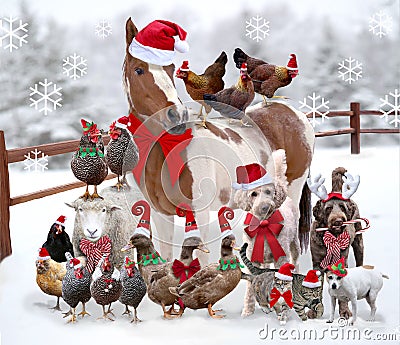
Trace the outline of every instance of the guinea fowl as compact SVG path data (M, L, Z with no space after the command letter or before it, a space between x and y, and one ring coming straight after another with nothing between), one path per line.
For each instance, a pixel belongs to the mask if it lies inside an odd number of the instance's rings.
M183 242L179 260L175 260L164 265L156 272L151 277L148 293L149 299L163 307L164 318L180 317L183 313L184 307L179 299L180 310L176 312L173 307L176 300L176 296L170 293L169 288L177 286L185 281L201 269L199 259L193 259L193 251L197 249L207 253L209 252L203 243L200 237L200 232L197 227L192 210L189 205L182 203L176 209L177 215L181 217L186 216L184 240ZM172 306L167 312L166 306Z
M104 146L100 131L97 128L96 124L82 119L81 122L83 129L83 135L81 138L79 148L74 155L71 161L71 169L76 178L86 184L86 192L80 197L86 200L89 198L93 199L97 198L101 198L97 192L97 186L103 182L108 173L108 169L104 155ZM90 195L88 189L89 185L94 185L94 193Z
M136 247L137 252L137 265L139 266L139 270L148 288L150 283L150 279L154 272L162 267L161 265L166 262L155 249L151 239L150 224L150 206L145 200L141 200L132 205L132 213L136 216L142 215L142 216L135 231L128 244L121 249L123 252Z
M46 242L41 246L46 249L53 260L60 263L65 261L65 253L69 252L74 256L73 247L69 236L65 231L65 224L66 216L61 215L51 227L49 232L47 238Z
M217 111L224 117L231 119L241 120L240 121L244 127L248 125L243 122L243 116L244 118L246 108L251 104L255 96L253 83L247 72L247 67L246 63L243 63L240 70L240 76L237 84L227 89L222 90L215 94L204 94L203 98L206 104L210 105L213 109Z
M128 306L132 306L134 309L134 318L130 321L136 323L141 321L137 316L137 308L141 302L146 293L147 289L146 285L143 278L140 273L136 266L134 261L130 260L131 259L126 255L124 264L121 269L121 273L122 291L119 301L125 305L126 309L123 315L126 314L130 315L131 313Z
M76 257L74 259L68 251L64 256L67 258L66 273L62 281L62 296L64 300L71 308L69 312L65 313L64 317L71 315L69 322L75 323L76 319L75 309L80 301L82 304L82 311L78 315L84 316L90 314L86 312L85 305L91 298L90 286L91 282L91 275Z
M270 98L286 98L281 96L274 96L277 89L289 85L298 74L298 68L295 54L290 54L287 66L277 66L266 62L262 60L250 57L239 48L236 48L233 57L237 68L241 67L243 63L247 63L249 74L252 80L253 80L255 92L260 93L264 98L265 103L266 101L265 97Z
M218 310L212 310L213 305L231 292L237 286L240 281L242 273L240 268L245 266L240 264L239 260L232 252L232 248L239 250L235 245L235 237L226 218L233 219L234 214L232 209L223 206L218 212L219 222L222 234L221 249L221 256L219 263L211 264L203 268L187 280L177 287L172 287L169 289L171 293L182 299L183 304L188 308L193 309L198 309L207 308L209 315L213 318L221 318L225 316L217 313Z
M122 284L120 280L120 273L113 265L109 260L108 256L104 256L99 262L94 272L92 277L92 281L90 287L91 296L93 297L97 304L101 305L103 309L103 316L98 319L106 319L114 321L109 315L110 314L116 316L112 313L111 304L119 299L122 291ZM105 307L108 304L108 309L106 312Z
M203 118L201 125L206 128L206 117L212 108L208 105L204 103L203 98L204 94L213 94L221 91L224 87L223 77L226 71L226 65L228 60L225 52L222 52L212 65L208 66L204 73L200 75L198 75L189 69L189 61L183 61L182 66L176 71L176 77L181 79L184 81L187 92L193 100L198 102L202 105L199 114L201 117L203 108L205 108L206 114Z
M108 166L113 173L117 174L118 182L116 186L119 191L123 184L128 185L126 178L126 173L133 170L132 169L137 165L139 156L138 149L127 130L127 126L131 118L124 116L113 122L110 126L109 133L111 140L107 147L106 156L106 161ZM122 176L122 181L120 180L120 176ZM133 116L131 113L129 116Z

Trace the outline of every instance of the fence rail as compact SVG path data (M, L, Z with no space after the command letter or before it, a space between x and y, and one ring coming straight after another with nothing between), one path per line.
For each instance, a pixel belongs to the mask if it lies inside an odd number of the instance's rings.
M9 172L9 164L25 161L25 153L36 150L44 152L49 156L54 156L73 152L77 150L79 145L79 140L72 140L36 146L12 149L7 150L5 142L4 132L0 130L0 262L6 257L12 254L12 250L9 223L10 223L10 207L16 205L81 187L86 185L82 182L73 182L18 196L10 197ZM381 134L400 133L400 129L360 129L360 116L379 115L383 114L377 110L361 110L359 103L354 102L350 104L350 110L342 111L330 111L326 117L349 117L349 128L345 128L314 133L316 137L326 137L346 134L350 134L350 145L352 154L360 154L360 137L362 133L372 133ZM105 145L110 141L109 136L103 136ZM106 179L110 179L117 176L114 174L109 174ZM313 116L312 114L306 114L309 118ZM321 117L319 114L315 117Z

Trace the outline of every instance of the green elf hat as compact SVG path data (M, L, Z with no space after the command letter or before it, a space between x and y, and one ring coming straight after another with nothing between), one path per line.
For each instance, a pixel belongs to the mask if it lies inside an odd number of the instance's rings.
M91 131L94 124L94 121L90 122L84 119L81 119L81 123L83 130L84 133Z
M339 261L334 264L328 266L327 268L333 273L340 277L344 277L347 275L347 271L345 267L345 259L343 256Z

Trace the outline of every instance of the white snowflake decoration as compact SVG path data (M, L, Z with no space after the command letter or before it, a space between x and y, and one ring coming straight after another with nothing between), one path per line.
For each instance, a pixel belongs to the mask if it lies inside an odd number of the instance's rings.
M18 20L17 18L13 18L11 17L0 19L0 48L3 46L3 49L9 49L10 53L15 49L17 49L22 46L23 43L27 43L26 37L28 36L28 28L27 30L28 23L23 23L22 20ZM6 40L6 44L2 43ZM19 23L15 22L19 21ZM5 35L1 35L3 33Z
M110 35L112 34L112 28L110 24L105 20L101 20L95 27L95 34L102 39L104 39Z
M312 114L313 116L311 120L311 121L314 128L318 122L316 119L318 117L315 115L320 115L323 123L325 118L328 119L327 115L329 112L329 107L328 105L329 101L325 101L325 99L319 95L317 97L314 91L311 97L309 94L307 97L305 97L303 101L298 101L301 105L300 109L303 108L307 108L305 109L309 111L305 114L307 115ZM308 104L308 100L312 101L311 105ZM324 113L323 108L327 109Z
M75 80L80 78L86 74L87 74L87 60L80 56L75 53L73 54L75 55L71 55L64 59L63 60L63 74L65 74L71 78Z
M25 168L24 169L30 171L28 172L35 171L35 172L39 171L43 172L48 169L48 155L45 155L42 151L38 151L36 147L35 150L30 152L26 155L23 156L26 158L24 161Z
M392 31L392 27L393 23L392 17L391 17L382 11L379 11L369 18L369 32L371 32L380 38L387 35L388 33Z
M254 40L256 40L257 43L265 38L270 35L269 34L270 28L269 24L270 22L265 19L264 18L257 15L256 17L253 17L246 21L246 36Z
M61 92L59 92L63 89L52 82L48 82L45 78L44 81L34 85L34 87L30 87L31 92L30 95L30 99L31 103L30 106L34 106L36 110L39 110L39 112L44 112L44 115L46 115L54 110L58 107L62 107L61 103L62 98L58 96L62 96Z
M385 95L385 98L379 98L382 103L380 106L380 111L383 115L379 116L386 119L384 120L390 124L394 124L396 128L400 125L400 117L399 119L400 111L400 106L399 102L400 94L398 89L395 89L394 92L390 92L389 95ZM394 119L390 121L389 120L389 115L394 115ZM389 97L390 95L393 99L393 103L389 103ZM383 107L386 107L387 111L384 110ZM390 112L394 112L393 114L389 114Z
M341 78L346 82L350 84L353 82L357 81L358 79L362 78L362 63L361 63L357 60L350 57L339 63L338 73L339 71L339 78Z

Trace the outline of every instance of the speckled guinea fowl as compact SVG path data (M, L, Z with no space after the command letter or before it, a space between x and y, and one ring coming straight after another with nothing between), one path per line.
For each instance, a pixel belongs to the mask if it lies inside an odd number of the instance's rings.
M118 182L116 186L119 192L124 183L128 186L126 179L126 173L132 170L137 164L139 155L137 147L126 129L127 124L130 120L126 115L110 125L109 133L111 140L107 146L106 159L108 166L112 172L118 175ZM120 180L120 176L122 176L122 180Z
M65 316L71 315L69 322L75 322L76 318L75 309L80 301L82 304L82 311L78 315L84 316L90 314L86 312L85 305L91 298L90 286L92 277L91 275L78 259L72 257L70 253L66 253L67 260L66 267L67 271L62 281L62 296L65 302L69 305L71 309Z
M86 191L82 197L86 199L91 198L101 198L97 192L97 186L102 183L108 174L108 169L104 155L104 144L100 132L97 128L96 124L81 120L84 129L83 136L81 137L79 149L75 153L71 161L71 169L75 177L79 180L86 183ZM88 185L94 185L94 192L91 196L88 189Z
M113 265L109 260L108 257L101 259L98 264L93 274L92 278L92 282L90 286L90 291L92 296L97 304L101 305L103 309L103 314L102 318L114 321L109 315L110 314L116 316L112 313L111 304L119 299L122 291L122 284L120 280L120 273ZM107 311L104 309L107 304L109 306Z
M128 306L134 307L134 318L130 321L136 323L141 321L137 316L137 308L141 302L146 293L147 289L146 285L143 278L140 273L136 266L134 261L131 261L126 255L125 259L124 264L121 269L121 273L122 291L119 301L124 304L126 308L124 314L130 315L131 313Z

